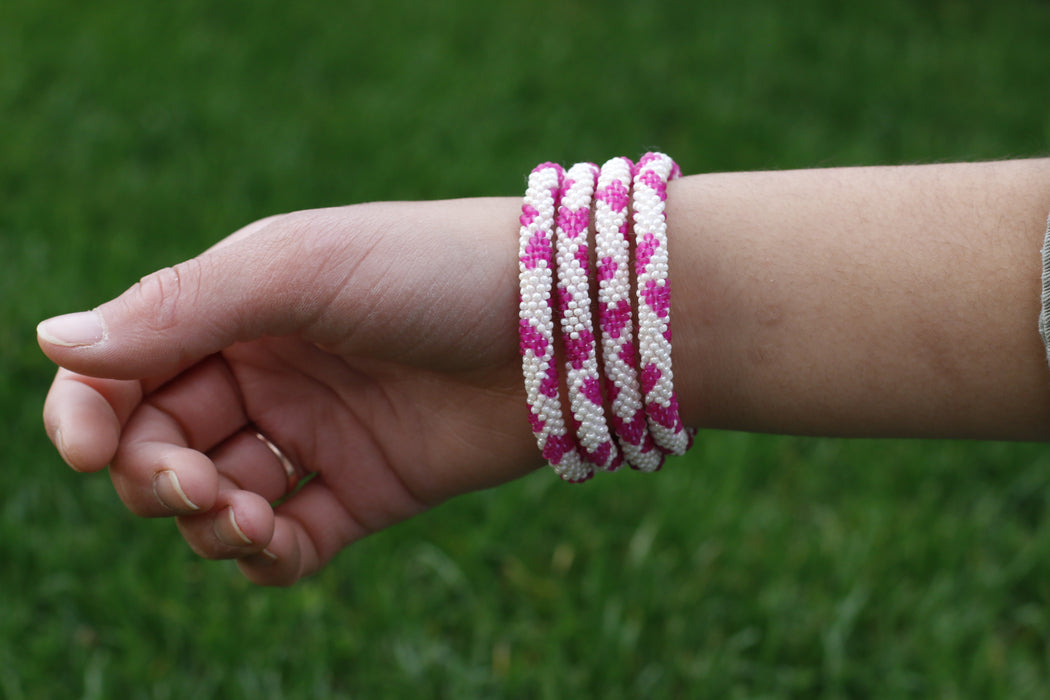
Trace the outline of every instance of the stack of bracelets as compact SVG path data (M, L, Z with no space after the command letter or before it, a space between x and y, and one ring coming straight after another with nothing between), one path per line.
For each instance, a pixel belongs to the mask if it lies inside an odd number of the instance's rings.
M636 165L626 158L612 158L599 169L594 163L578 163L565 172L558 164L543 163L531 171L522 207L519 258L520 301L519 320L520 346L530 422L542 455L562 478L573 483L589 480L597 470L614 471L625 463L641 471L657 471L667 454L683 455L692 442L692 432L683 426L673 385L671 360L670 297L665 206L668 182L682 174L676 164L663 153L647 153ZM566 373L565 383L574 433L570 433L563 418L555 334L557 317ZM597 288L597 313L600 332L601 365L592 311L592 288ZM595 276L591 274L592 201L593 213ZM632 293L631 250L634 254L634 287ZM606 421L605 402L609 402L611 416ZM637 314L637 343L635 335L635 310Z

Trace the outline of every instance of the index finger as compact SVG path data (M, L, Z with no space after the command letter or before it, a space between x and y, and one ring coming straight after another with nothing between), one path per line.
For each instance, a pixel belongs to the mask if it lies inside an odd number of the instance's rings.
M46 432L65 462L75 470L85 472L97 471L107 466L116 452L122 428L142 399L143 389L140 381L101 379L77 374L60 367L44 402L43 417Z

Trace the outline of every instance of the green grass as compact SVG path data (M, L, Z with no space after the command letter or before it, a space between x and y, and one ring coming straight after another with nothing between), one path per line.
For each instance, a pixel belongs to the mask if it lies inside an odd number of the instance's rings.
M255 589L228 564L197 560L166 521L139 521L123 509L104 476L82 477L67 470L45 442L38 415L52 370L35 347L32 328L41 317L95 305L157 267L185 258L248 221L279 211L369 200L519 193L525 171L540 160L596 159L658 147L674 154L688 172L989 158L1045 154L1050 134L1045 84L1050 5L1034 0L1000 2L624 2L288 3L7 1L0 3L0 565L0 698L413 697L1040 698L1050 686L1050 450L1038 445L842 441L711 433L658 476L625 474L573 489L544 471L500 490L468 496L359 544L319 575L290 590Z

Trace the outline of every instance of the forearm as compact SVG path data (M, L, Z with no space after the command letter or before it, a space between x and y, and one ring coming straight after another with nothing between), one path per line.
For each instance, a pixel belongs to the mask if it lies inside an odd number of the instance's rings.
M668 199L676 383L687 422L702 427L823 435L1041 439L1050 434L1050 375L1036 329L1040 287L1039 252L1050 202L1050 159L993 163L700 175L672 182Z

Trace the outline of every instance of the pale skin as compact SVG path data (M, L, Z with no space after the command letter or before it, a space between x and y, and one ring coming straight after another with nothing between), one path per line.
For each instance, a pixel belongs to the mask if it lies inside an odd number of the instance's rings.
M294 213L257 221L194 259L146 277L123 295L92 310L40 324L39 339L44 352L61 366L45 403L44 425L64 460L80 472L108 469L118 495L133 513L148 517L173 516L189 546L206 558L235 558L249 580L283 586L318 570L349 543L460 494L506 482L534 470L541 462L526 417L516 333L518 197L372 204ZM676 383L686 423L698 427L821 435L1043 440L1050 436L1050 373L1036 329L1040 284L1039 251L1050 205L1050 159L991 163L699 175L672 182L668 202ZM284 468L253 431L266 434L302 472L318 476L274 510L287 485Z

